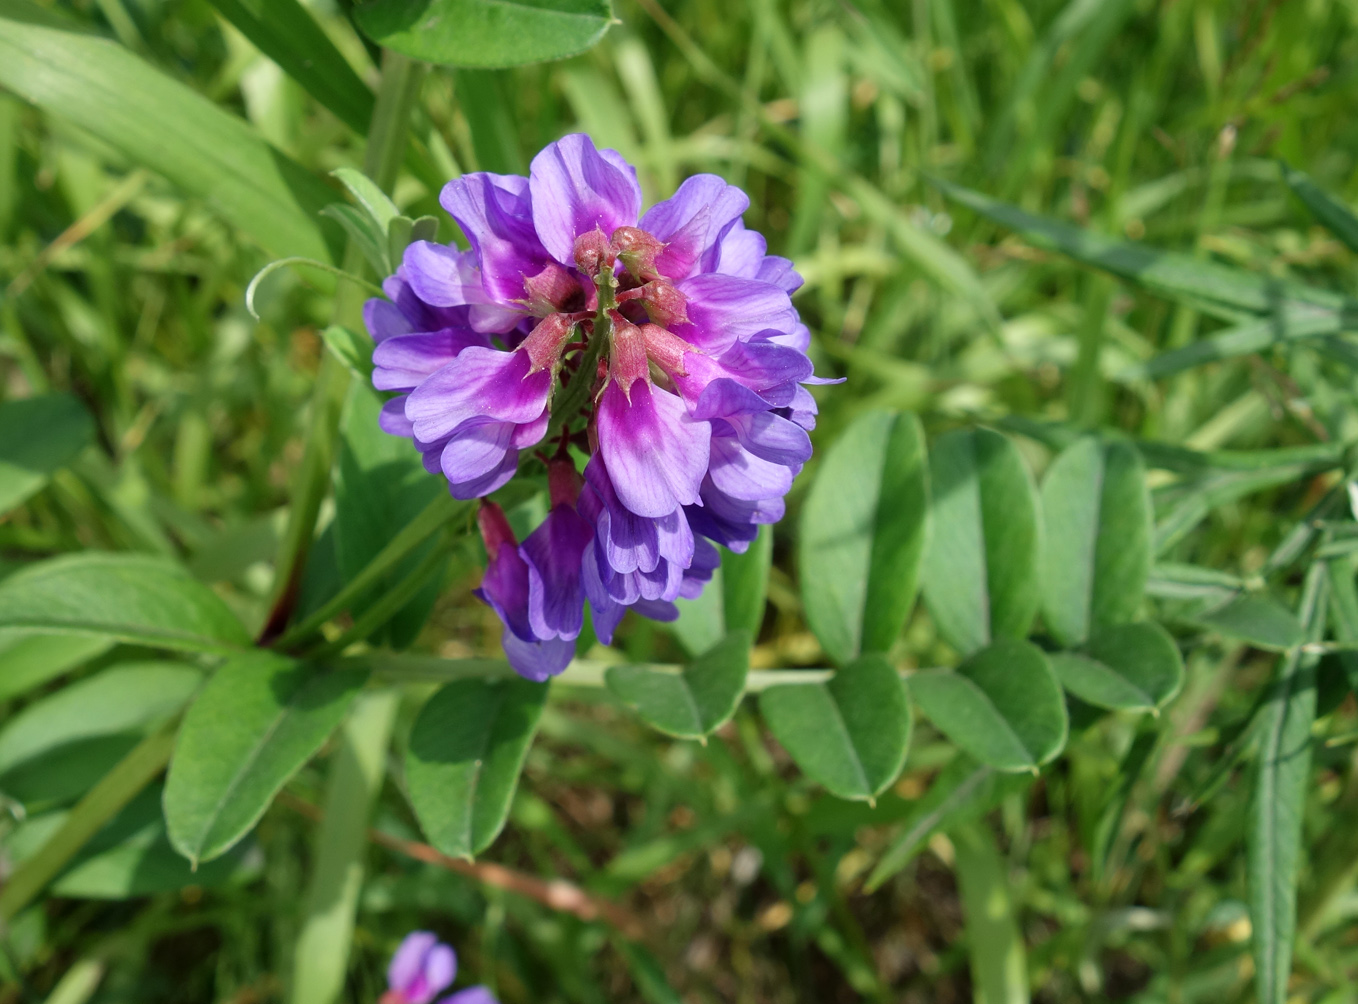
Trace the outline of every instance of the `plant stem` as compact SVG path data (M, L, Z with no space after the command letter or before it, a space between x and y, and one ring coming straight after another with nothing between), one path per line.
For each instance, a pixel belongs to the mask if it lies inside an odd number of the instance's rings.
M176 720L145 738L130 752L81 799L57 831L34 856L26 860L8 880L0 893L0 921L9 921L32 900L67 864L101 828L145 788L167 765L174 743Z
M288 522L275 565L275 578L269 613L259 641L267 642L282 634L294 610L321 503L328 491L340 417L351 375L344 364L328 352L323 354L315 385L305 450L294 487ZM419 92L424 67L388 50L384 55L382 74L362 170L386 192L391 189L405 151L410 114ZM337 287L332 322L361 331L361 309L366 290L361 284L342 280ZM347 243L343 271L360 274L365 267L363 255L353 239Z

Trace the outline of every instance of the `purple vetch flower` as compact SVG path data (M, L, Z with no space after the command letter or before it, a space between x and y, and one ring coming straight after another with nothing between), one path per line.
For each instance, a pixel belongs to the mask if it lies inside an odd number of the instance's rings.
M453 982L457 969L456 955L452 948L438 941L437 936L429 932L417 931L405 936L388 966L388 989L380 999L379 1004L429 1004ZM499 1004L496 999L485 986L473 986L441 998L436 1004Z
M479 594L501 617L506 654L520 674L541 681L567 666L589 602L596 635L607 644L626 609L660 620L676 617L675 599L696 597L720 561L713 543L743 552L763 525L783 517L783 497L809 456L817 406L806 387L818 383L807 355L810 337L789 297L802 283L789 260L768 255L763 237L743 226L747 195L712 174L690 177L674 195L644 212L635 170L615 151L598 149L579 133L550 145L534 158L528 178L475 172L448 183L440 199L471 243L468 251L428 242L413 243L385 288L390 300L370 300L364 315L376 342L374 386L400 393L383 408L382 428L413 440L431 471L444 473L456 498L483 497L509 481L529 448L548 467L551 501L548 517L519 545L497 505L484 503L479 520L490 562ZM587 456L582 479L572 457Z

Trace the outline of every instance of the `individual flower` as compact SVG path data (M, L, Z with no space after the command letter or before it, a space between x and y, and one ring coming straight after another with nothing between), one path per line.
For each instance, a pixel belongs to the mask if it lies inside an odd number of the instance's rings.
M429 1004L453 982L457 968L456 956L452 948L439 942L435 934L417 930L406 936L394 955L388 967L388 989L380 999L379 1004ZM473 986L444 997L436 1004L499 1004L486 986Z
M370 301L365 315L376 341L374 386L400 393L383 408L382 428L413 440L430 470L442 472L456 498L485 497L513 477L525 450L533 449L549 470L550 511L520 546L498 506L484 502L479 522L490 562L479 594L501 617L506 654L521 675L542 680L567 666L589 602L596 635L606 643L627 608L662 621L677 616L674 600L698 595L720 560L713 542L739 552L784 511L783 497L808 458L817 407L806 386L818 382L807 354L810 338L789 297L802 283L789 261L767 254L763 237L745 228L746 194L712 174L690 177L674 195L644 212L635 170L615 151L598 149L579 133L551 144L534 158L528 178L475 172L448 183L440 198L471 244L468 251L429 242L413 243L386 289L390 301Z

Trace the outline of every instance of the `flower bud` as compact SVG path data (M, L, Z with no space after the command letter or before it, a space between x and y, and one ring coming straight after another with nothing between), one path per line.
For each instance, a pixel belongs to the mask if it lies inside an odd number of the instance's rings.
M662 252L666 245L649 233L636 227L624 226L616 229L613 233L611 241L612 248L623 262L628 271L639 281L646 282L660 277L655 265L656 257Z
M564 504L573 506L576 502L584 481L576 470L574 462L568 455L559 455L548 462L548 484L551 507Z
M688 321L686 310L686 296L673 285L664 279L650 281L635 291L637 299L641 302L651 321L663 327L667 327Z
M686 376L687 372L684 366L684 355L697 350L693 346L658 324L650 323L639 326L648 358L655 363L666 373L672 376Z
M533 329L519 347L519 350L526 351L531 361L530 374L556 366L566 343L569 339L574 322L569 315L554 313L543 318Z
M491 561L495 561L502 547L506 545L517 549L518 542L502 509L495 503L483 500L477 514L477 523L488 555Z
M527 298L523 301L534 316L545 317L555 312L568 310L583 303L583 292L579 282L571 273L553 261L537 274L525 280L524 285Z
M574 246L574 258L577 268L586 275L592 278L596 278L605 272L611 272L616 261L615 253L602 229L596 226L594 230L577 237Z
M612 330L610 358L610 375L630 397L631 384L639 379L649 379L649 369L644 338L640 329L616 311L610 311Z

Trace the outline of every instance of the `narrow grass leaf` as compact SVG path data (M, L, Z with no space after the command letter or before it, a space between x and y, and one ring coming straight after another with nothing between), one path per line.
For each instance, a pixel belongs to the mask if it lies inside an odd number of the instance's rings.
M807 775L838 797L871 801L893 782L903 767L912 724L908 698L898 673L884 657L869 654L837 672L828 683L779 685L762 693L759 706L773 734Z
M76 398L64 393L0 402L0 513L5 513L21 504L47 484L52 473L69 463L94 437L94 423L85 406Z
M913 674L908 681L913 698L935 726L975 759L1003 771L1033 771L1056 756L1064 746L1068 727L1064 696L1047 657L1031 643L1003 638L965 660L956 670L927 670Z
M101 637L160 648L212 652L233 651L249 644L248 633L219 597L174 563L149 556L125 553L81 552L30 565L0 583L0 627Z
M1008 869L991 832L981 823L969 823L952 832L951 838L955 853L954 867L959 887L975 1004L1027 1004L1029 997L1024 939L1019 929Z
M367 677L366 670L351 668L336 670L311 667L271 652L258 651L238 656L220 667L188 710L180 729L165 791L165 812L170 838L176 849L192 862L207 861L224 853L251 830L286 781L318 751L323 743L343 719Z
M1084 651L1052 654L1050 658L1053 668L1064 687L1081 699L1098 707L1121 710L1154 711L1162 707L1178 693L1183 681L1183 661L1177 645L1163 628L1151 621L1098 628Z
M979 428L952 431L937 439L930 456L933 528L924 563L924 599L943 639L965 655L974 652L997 638L1025 638L1039 603L1039 557L1041 540L1036 493L1030 475L1016 447L1008 438L994 431Z
M1358 216L1345 204L1320 188L1309 175L1280 162L1283 178L1293 193L1306 207L1318 222L1329 230L1352 251L1358 252Z
M425 704L414 724L406 757L406 778L409 796L426 837L437 849L452 856L469 858L489 847L504 826L522 767L538 725L548 690L547 686L520 679L504 681L464 680L444 686Z
M605 678L609 690L638 713L643 720L661 732L681 738L704 738L727 721L734 713L743 692L748 669L751 635L745 631L736 631L675 673L639 666L615 666L608 669Z
M828 654L841 665L862 653L887 650L900 632L916 596L919 570L928 533L929 493L923 436L915 416L871 411L855 420L827 452L803 510L800 537L800 565L803 599L808 622Z
M1126 443L1101 444L1094 438L1085 438L1061 453L1048 469L1042 485L1042 506L1046 527L1042 585L1044 622L1054 637L1067 647L1083 643L1095 627L1133 621L1139 609L1151 565L1152 511L1143 465L1137 449Z
M562 58L580 53L597 43L613 20L608 0L524 0L511 4L493 0L370 0L355 9L355 19L362 30L377 43L412 58L445 65L488 68L507 67Z

